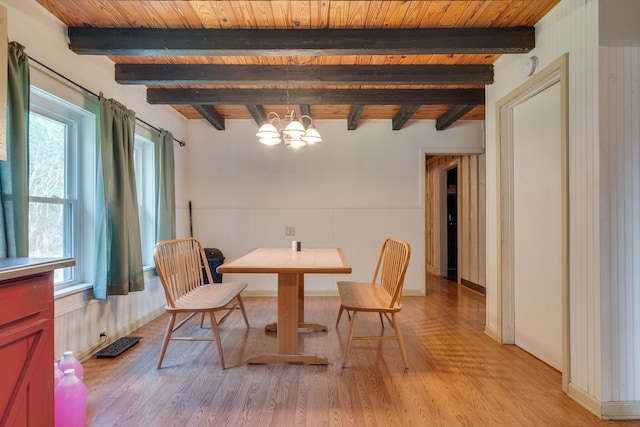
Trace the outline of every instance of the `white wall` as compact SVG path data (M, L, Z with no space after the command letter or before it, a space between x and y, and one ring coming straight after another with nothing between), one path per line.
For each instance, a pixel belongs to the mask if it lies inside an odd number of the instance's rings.
M601 228L601 279L603 391L601 399L605 402L635 401L640 414L640 27L637 22L640 17L640 2L633 0L600 1L600 45L599 56L600 78L600 157L601 179L600 186Z
M204 120L191 120L189 124L189 184L193 209L194 235L203 241L204 246L221 248L226 258L235 257L256 246L287 247L294 238L309 247L336 246L342 248L353 269L352 279L370 280L383 239L392 236L409 241L412 247L411 261L405 280L405 293L420 294L424 292L424 153L434 151L482 152L483 147L482 122L460 122L445 131L437 132L433 121L411 121L401 131L392 131L390 120L363 121L356 131L347 131L345 120L322 120L315 123L324 140L320 144L298 150L288 150L282 146L269 147L259 144L255 135L257 124L251 120L228 120L225 131L217 131ZM276 276L236 275L232 277L249 282L248 294L271 294L275 292ZM337 276L311 275L305 278L307 292L319 294L335 294ZM285 236L285 226L293 226L297 229L295 238Z
M112 62L104 57L79 56L68 49L65 26L33 0L0 0L8 10L8 29L9 41L16 41L23 45L28 55L95 93L103 92L105 97L112 97L135 111L138 117L157 127L161 126L173 132L176 137L185 139L187 131L186 120L171 108L164 106L152 106L146 103L145 88L118 85L114 80L114 67ZM55 307L55 353L58 357L65 350L74 350L81 357L87 356L99 344L97 332L105 328L111 339L123 335L163 312L164 294L156 278L147 273L145 280L145 291L133 293L128 296L109 297L107 301L93 301L89 290L56 298ZM83 94L71 85L65 84L32 66L32 82L42 88L79 105L83 104ZM180 149L176 149L177 183L184 186L185 158ZM180 201L186 197L185 190L179 193Z
M536 47L530 54L502 56L495 64L495 83L487 88L486 149L487 169L487 329L492 332L497 326L497 296L498 258L496 241L498 237L496 179L496 102L525 81L520 72L523 60L529 56L538 56L542 69L565 53L569 53L569 183L570 388L572 395L592 410L608 417L631 415L640 416L640 401L638 315L640 308L638 293L637 241L632 238L640 220L635 208L640 192L636 177L640 162L636 153L638 145L638 60L637 27L632 22L637 21L639 4L633 0L563 0L536 25ZM617 46L599 46L599 31L604 27L635 36L634 43ZM612 15L600 14L610 8Z

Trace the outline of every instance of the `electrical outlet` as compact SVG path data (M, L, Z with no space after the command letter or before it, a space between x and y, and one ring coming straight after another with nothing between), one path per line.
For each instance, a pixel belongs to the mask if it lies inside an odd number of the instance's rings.
M286 226L285 229L285 235L288 236L295 236L295 227L293 226Z
M106 338L107 337L107 333L106 329L104 329L99 332L99 339L101 339L101 340Z

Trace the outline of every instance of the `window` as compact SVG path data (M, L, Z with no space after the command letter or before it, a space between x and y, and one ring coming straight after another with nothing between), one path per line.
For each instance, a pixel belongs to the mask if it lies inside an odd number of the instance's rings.
M93 223L90 219L94 212L95 162L95 116L87 111L32 87L29 132L29 257L72 257L76 259L76 266L54 271L54 281L57 287L91 281L92 277L88 275L94 262L92 246L94 239Z
M96 114L75 105L32 86L31 91L29 142L29 256L34 257L73 257L76 261L76 266L54 271L55 290L81 283L91 283L94 278L96 226L95 222L96 152ZM154 145L150 140L151 134L149 130L139 129L145 136L135 135L134 161L140 221L143 264L147 267L153 266L153 252L155 245L155 212ZM83 99L88 108L97 113L99 107L96 100Z
M155 245L155 232L156 228L155 215L155 197L154 166L154 144L149 140L139 135L136 135L134 149L134 162L135 172L141 234L142 254L144 266L154 266L153 253Z

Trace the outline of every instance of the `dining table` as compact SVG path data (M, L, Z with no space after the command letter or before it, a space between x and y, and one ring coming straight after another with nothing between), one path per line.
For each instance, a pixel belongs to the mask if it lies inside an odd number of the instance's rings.
M250 357L246 363L255 364L263 364L275 362L300 363L315 365L328 365L327 357L320 355L300 352L298 347L298 334L301 330L326 331L327 327L321 324L306 321L304 311L304 274L351 274L351 267L340 248L303 248L299 251L288 248L254 248L248 252L217 267L217 273L277 273L277 322L265 325L265 331L277 331L277 352Z

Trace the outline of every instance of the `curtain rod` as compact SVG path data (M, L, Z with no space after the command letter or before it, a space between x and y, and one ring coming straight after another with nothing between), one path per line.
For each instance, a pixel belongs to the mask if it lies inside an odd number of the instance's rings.
M29 60L34 62L45 69L68 82L72 84L83 91L99 99L99 95L72 80L67 77L28 55ZM152 125L138 117L134 118L140 122L144 124L154 130L160 133L160 129ZM179 140L175 137L173 139L182 147L186 146L186 142Z

